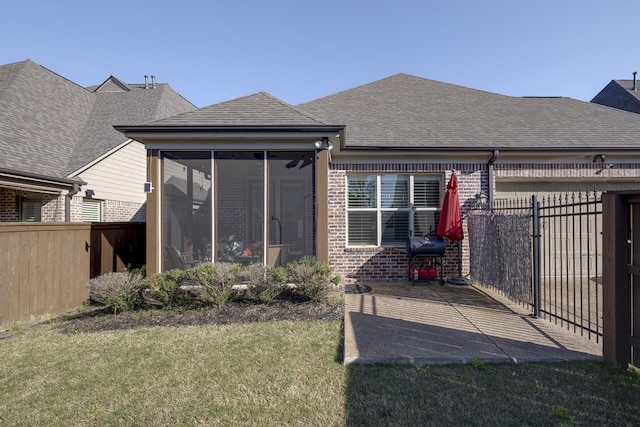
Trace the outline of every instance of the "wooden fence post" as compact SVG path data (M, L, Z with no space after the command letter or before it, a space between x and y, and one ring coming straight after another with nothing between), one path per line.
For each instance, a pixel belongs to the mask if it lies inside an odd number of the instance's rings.
M630 352L628 341L630 330L629 273L630 261L630 207L625 197L618 193L606 193L602 195L603 205L603 359L610 364L625 366L630 362Z

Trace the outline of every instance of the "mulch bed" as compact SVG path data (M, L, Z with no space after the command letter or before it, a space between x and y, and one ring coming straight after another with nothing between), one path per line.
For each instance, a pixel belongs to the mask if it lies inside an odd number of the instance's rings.
M284 300L275 300L267 304L258 304L241 301L231 301L218 308L183 310L178 309L170 310L155 310L114 314L107 308L99 307L91 311L76 315L67 316L60 324L60 330L64 333L93 332L112 330L118 330L149 326L161 326L169 327L195 325L219 325L235 323L278 321L298 321L313 320L336 321L342 320L344 316L344 303L338 303L333 304L310 302L303 302Z

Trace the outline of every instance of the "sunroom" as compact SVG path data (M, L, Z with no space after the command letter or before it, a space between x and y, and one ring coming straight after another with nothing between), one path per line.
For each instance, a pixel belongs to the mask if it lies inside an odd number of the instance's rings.
M143 142L147 150L147 269L149 273L189 267L204 262L260 263L273 266L280 266L304 256L313 256L328 263L327 208L329 153L334 144L339 144L344 127L324 124L263 93L216 105L145 126L115 126L130 138ZM231 103L235 115L226 115Z

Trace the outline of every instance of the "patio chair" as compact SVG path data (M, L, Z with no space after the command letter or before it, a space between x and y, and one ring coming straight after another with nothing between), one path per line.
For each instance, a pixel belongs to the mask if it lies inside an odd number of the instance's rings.
M201 263L200 261L187 261L187 254L182 252L174 246L169 246L165 248L167 259L171 265L170 266L171 269L186 269L191 268Z

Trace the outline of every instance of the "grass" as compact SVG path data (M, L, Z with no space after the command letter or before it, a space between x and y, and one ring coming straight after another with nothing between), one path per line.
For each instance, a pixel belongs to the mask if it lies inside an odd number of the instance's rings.
M640 374L637 370L613 368L598 362L575 362L555 364L486 364L479 362L467 365L435 366L341 365L341 322L317 321L282 321L218 326L152 327L90 333L62 334L55 323L21 330L11 338L0 341L0 425L65 425L308 425L312 426L377 425L640 425Z

